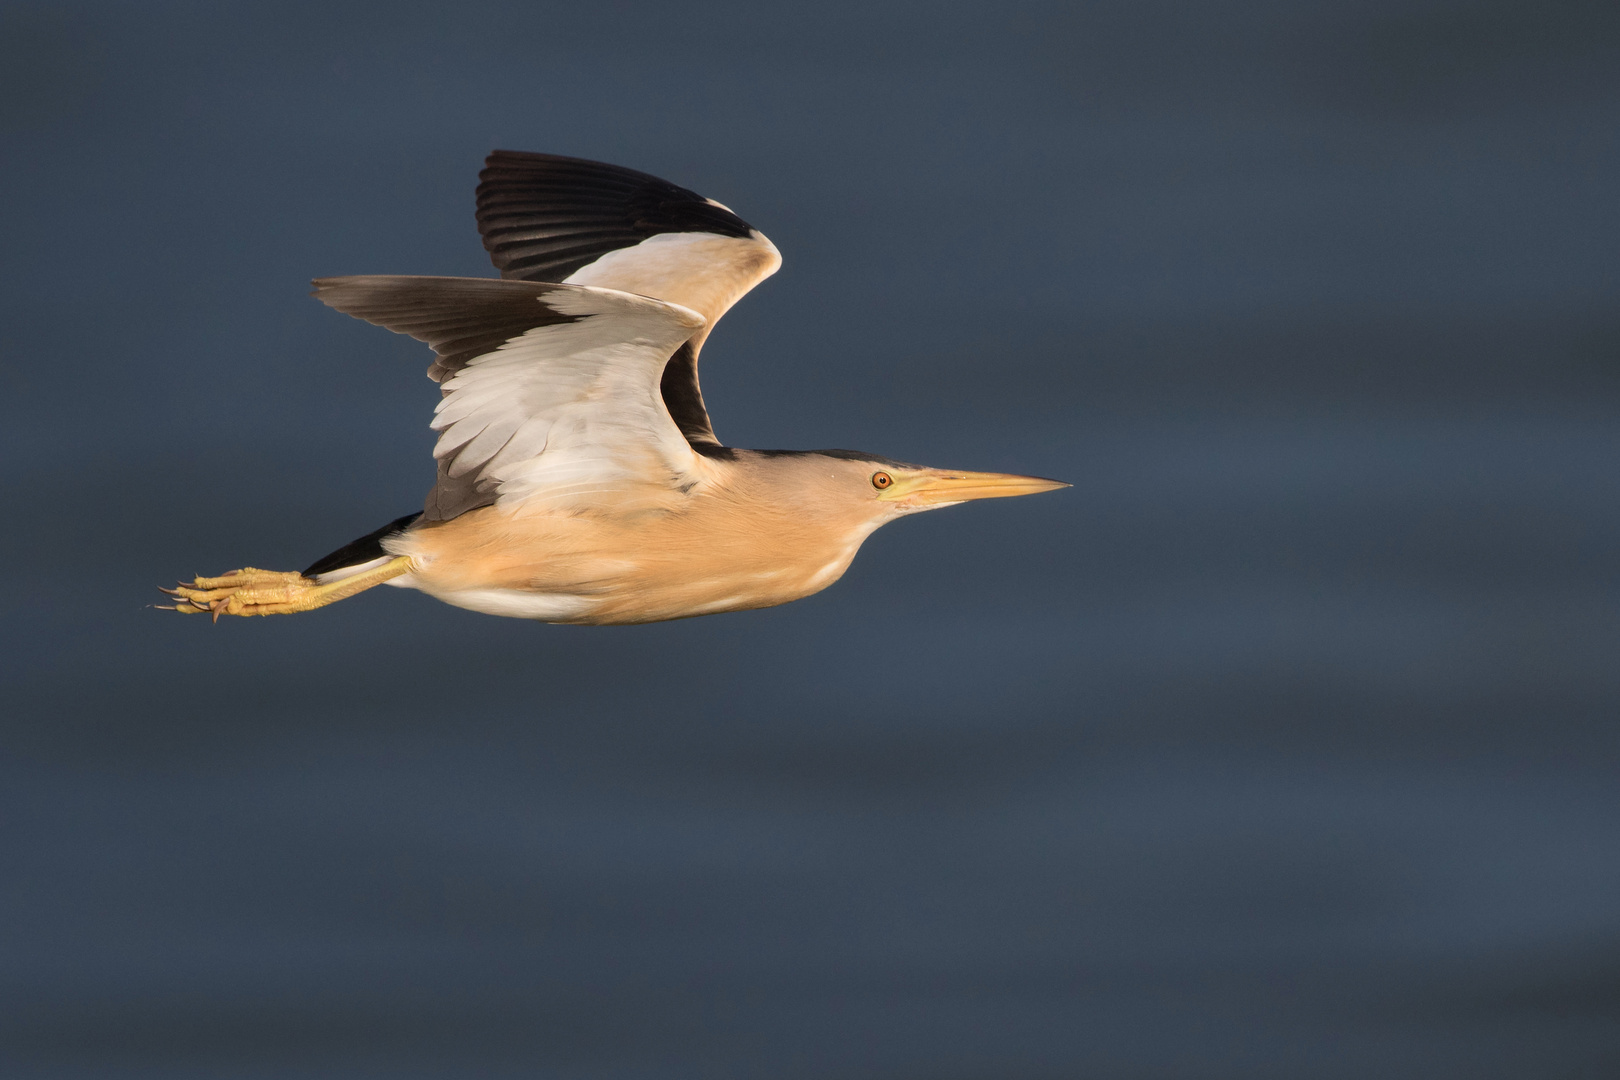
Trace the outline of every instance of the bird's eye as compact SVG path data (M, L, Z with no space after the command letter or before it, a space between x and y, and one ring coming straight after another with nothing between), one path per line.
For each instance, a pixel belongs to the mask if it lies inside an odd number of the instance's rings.
M893 478L886 472L880 471L873 474L871 481L874 487L880 490L885 489L891 486L893 482Z

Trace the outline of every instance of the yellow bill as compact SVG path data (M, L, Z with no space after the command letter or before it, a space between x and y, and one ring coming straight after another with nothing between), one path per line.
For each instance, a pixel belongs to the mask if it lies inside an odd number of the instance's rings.
M1029 495L1072 486L1067 483L1046 478L1009 474L926 469L890 470L893 482L879 492L878 499L918 508L940 506L980 499Z

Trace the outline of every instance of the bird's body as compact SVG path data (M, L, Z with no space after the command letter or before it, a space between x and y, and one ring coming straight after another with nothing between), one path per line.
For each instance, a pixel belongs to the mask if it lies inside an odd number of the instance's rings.
M383 546L392 554L411 556L415 569L393 581L421 590L454 605L487 613L575 623L636 623L776 605L807 596L833 583L844 573L864 539L881 523L819 495L818 479L843 472L850 487L869 484L862 463L811 454L766 458L766 469L745 450L735 460L709 463L714 476L664 506L606 506L584 511L560 511L544 507L475 510L444 523L411 530Z
M713 432L697 381L697 356L715 320L781 264L775 246L725 207L645 174L576 159L496 152L479 188L479 227L504 279L367 276L316 280L316 298L339 310L428 342L437 354L429 373L444 390L435 420L439 477L423 508L325 557L300 574L245 569L173 589L177 610L249 615L309 610L381 583L411 587L470 610L563 623L639 623L775 605L810 595L839 579L868 535L901 514L977 498L1033 493L1064 485L1031 477L928 469L852 451L752 451L724 447Z

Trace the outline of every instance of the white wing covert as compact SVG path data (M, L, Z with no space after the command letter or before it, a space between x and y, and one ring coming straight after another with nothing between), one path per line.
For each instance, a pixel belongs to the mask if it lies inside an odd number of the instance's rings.
M447 520L481 505L541 502L551 506L584 508L605 503L657 505L701 479L701 462L672 420L660 393L660 379L671 354L705 325L704 317L685 307L606 288L529 281L369 275L316 280L316 298L340 311L427 342L438 356L428 373L440 382L444 394L431 425L440 435L434 452L440 474L424 511L424 520Z
M677 426L698 450L720 446L704 404L698 379L698 356L706 335L730 306L781 266L781 254L766 237L722 204L654 176L610 164L545 154L497 151L488 156L477 192L477 221L485 246L503 278L594 285L656 298L697 311L705 320L664 369L661 392Z

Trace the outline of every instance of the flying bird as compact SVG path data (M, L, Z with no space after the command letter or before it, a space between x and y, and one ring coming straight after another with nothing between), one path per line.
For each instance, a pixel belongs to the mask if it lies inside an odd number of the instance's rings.
M755 450L727 447L717 438L699 390L699 350L719 317L782 263L777 247L723 204L647 174L590 160L498 150L487 158L477 191L477 226L501 279L370 275L316 279L313 297L341 312L426 342L436 355L427 373L443 391L435 413L437 479L421 512L406 515L293 573L244 568L169 589L178 612L246 616L306 612L384 583L417 589L455 606L497 615L579 624L641 623L781 604L816 593L839 579L871 532L902 515L977 499L1033 494L1068 485L1037 477L928 468L862 452Z

